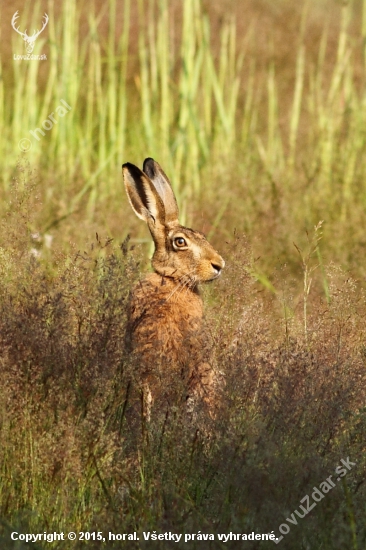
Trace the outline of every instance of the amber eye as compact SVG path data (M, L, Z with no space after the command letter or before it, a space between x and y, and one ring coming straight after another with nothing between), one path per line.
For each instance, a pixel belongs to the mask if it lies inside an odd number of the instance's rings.
M187 244L184 238L182 237L178 237L174 239L174 242L177 247L180 248L187 246Z

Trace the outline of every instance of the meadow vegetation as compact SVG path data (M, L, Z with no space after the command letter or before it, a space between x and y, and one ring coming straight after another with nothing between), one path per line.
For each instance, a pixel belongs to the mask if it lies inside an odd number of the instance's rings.
M0 324L0 547L26 549L26 543L10 541L10 532L97 531L121 533L149 531L186 533L275 532L300 505L347 457L356 464L297 526L287 521L290 531L279 544L281 548L362 550L366 543L365 501L366 373L364 261L365 191L365 69L366 3L302 0L294 7L284 0L274 7L268 2L201 2L197 0L82 3L66 0L62 4L26 2L19 24L34 29L45 10L50 16L49 26L36 42L34 54L47 52L47 61L1 61L0 98L1 141ZM146 230L131 214L122 185L120 166L125 160L140 165L146 156L155 157L171 177L185 224L203 230L228 263L220 280L202 289L212 344L212 362L223 374L218 413L213 419L201 410L196 427L185 420L184 413L173 402L146 426L138 417L135 373L125 349L126 304L131 287L146 268L151 246ZM64 99L72 109L38 140L31 135ZM153 543L155 548L223 548L219 540L208 542ZM82 548L85 542L35 543L32 548ZM25 53L19 36L10 28L13 52ZM273 542L245 542L245 548L268 548ZM30 138L31 150L19 152L18 142ZM141 538L129 548L151 548ZM127 544L116 541L107 548L124 548ZM224 547L239 548L241 543L228 541ZM88 541L88 548L100 548L100 542Z

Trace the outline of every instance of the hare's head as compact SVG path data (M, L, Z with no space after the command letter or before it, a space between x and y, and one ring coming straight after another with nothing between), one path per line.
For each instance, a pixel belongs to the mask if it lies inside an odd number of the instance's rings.
M180 225L178 219L179 211L171 185L167 177L157 162L150 158L144 160L143 172L133 164L127 163L123 165L123 172L126 191L131 205L136 215L147 223L155 245L155 250L152 260L152 265L155 271L163 276L184 282L188 286L195 287L197 283L211 281L219 276L224 266L225 262L209 243L203 234Z

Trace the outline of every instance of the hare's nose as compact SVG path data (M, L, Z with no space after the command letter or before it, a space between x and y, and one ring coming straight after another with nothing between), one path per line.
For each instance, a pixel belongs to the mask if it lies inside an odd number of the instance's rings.
M222 269L225 266L221 264L222 265L220 265L216 263L212 263L211 261L211 264L214 270L217 274L218 275L220 274Z

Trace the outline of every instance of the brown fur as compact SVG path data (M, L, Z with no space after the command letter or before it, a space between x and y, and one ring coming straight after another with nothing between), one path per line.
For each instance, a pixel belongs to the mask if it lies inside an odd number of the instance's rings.
M148 225L155 244L155 250L152 261L155 272L148 275L136 285L131 294L128 315L127 342L135 362L145 401L145 414L149 416L152 403L156 401L172 401L180 398L188 401L190 410L196 404L198 399L212 407L215 385L215 374L207 360L209 342L202 323L203 315L203 303L198 291L198 283L216 279L224 265L224 261L208 242L202 233L181 226L178 221L178 208L168 179L157 163L151 159L145 159L144 173L131 164L124 165L124 174L126 189L131 205L137 216L144 220Z

